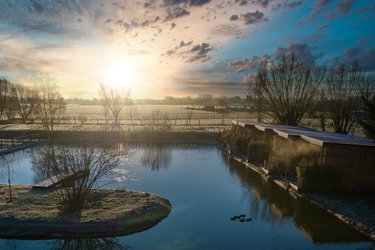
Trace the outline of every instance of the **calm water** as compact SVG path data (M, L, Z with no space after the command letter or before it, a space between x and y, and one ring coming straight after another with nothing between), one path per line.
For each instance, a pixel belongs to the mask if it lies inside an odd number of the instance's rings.
M122 176L115 179L115 183L108 187L123 187L135 190L152 192L168 198L173 206L171 214L159 224L144 232L118 238L98 239L31 241L17 240L0 240L0 249L116 249L121 246L125 249L296 249L352 249L363 250L375 249L373 244L325 212L302 200L296 200L287 193L236 162L228 159L219 149L211 145L177 145L153 147L141 146L131 146L132 155L124 162L119 172ZM31 184L38 180L31 166L30 150L7 156L14 168L13 183ZM230 220L231 216L246 214L253 221L242 223ZM6 182L6 177L0 177L0 182ZM35 154L39 149L33 149Z

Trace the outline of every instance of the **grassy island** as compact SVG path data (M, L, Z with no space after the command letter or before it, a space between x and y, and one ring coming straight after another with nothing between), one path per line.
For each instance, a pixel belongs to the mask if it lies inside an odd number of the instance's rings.
M155 225L168 215L171 210L171 205L168 200L156 195L148 193L125 190L113 190L93 189L89 195L87 201L81 209L74 212L65 213L61 213L55 199L54 190L34 189L30 186L22 185L12 185L13 202L8 202L8 185L0 185L0 237L10 238L39 239L107 237L124 235L142 231Z

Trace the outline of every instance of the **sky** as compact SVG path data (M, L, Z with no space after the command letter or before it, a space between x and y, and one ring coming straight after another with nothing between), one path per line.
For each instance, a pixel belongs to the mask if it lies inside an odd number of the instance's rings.
M243 80L255 73L261 61L276 61L283 55L294 54L303 61L329 67L356 60L366 72L375 72L375 0L315 0L309 1L287 0L115 0L55 0L0 0L0 76L16 83L35 84L36 76L48 76L59 88L66 98L91 98L98 97L100 83L115 88L130 88L132 98L163 98L167 96L194 96L206 94L246 97L247 89Z

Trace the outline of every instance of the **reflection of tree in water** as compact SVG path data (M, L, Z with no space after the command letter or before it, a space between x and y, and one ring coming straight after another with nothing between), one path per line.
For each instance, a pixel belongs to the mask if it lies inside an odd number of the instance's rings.
M372 245L367 246L363 247L362 247L356 250L375 250L375 244L373 241Z
M163 168L166 169L168 168L171 160L171 148L168 146L160 144L154 144L156 145L151 145L145 146L143 155L142 156L141 160L144 165L151 168L153 172L154 171L158 171Z
M127 246L122 244L115 238L95 238L91 239L69 239L55 240L51 249L52 250L79 250L83 249L88 250L128 250L133 249L129 246Z
M272 224L281 224L286 218L292 218L297 226L306 233L309 239L313 242L317 242L321 243L328 242L348 242L366 240L363 236L345 225L337 219L325 211L316 206L311 204L305 200L292 197L289 192L278 187L274 183L263 178L258 174L234 160L230 160L229 168L231 173L238 179L246 191L243 197L250 203L251 217L255 219L259 218Z
M33 178L34 183L38 183L53 176L53 174L50 168L48 168L40 164L32 164L32 169L34 173L34 178ZM32 158L34 158L34 155L32 155Z

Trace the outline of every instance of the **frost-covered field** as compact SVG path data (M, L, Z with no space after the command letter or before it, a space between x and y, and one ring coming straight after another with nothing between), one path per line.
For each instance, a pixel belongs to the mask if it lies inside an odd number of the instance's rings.
M192 119L215 119L222 118L222 114L215 112L208 111L192 110L186 108L189 106L183 105L129 105L124 108L121 113L120 116L121 119L129 119L130 113L136 111L136 118L141 119L148 115L154 111L159 111L163 113L167 113L170 119L186 119L191 111L192 113ZM82 114L86 116L90 119L103 119L103 107L100 105L72 105L67 105L67 116L73 118L74 116L77 117ZM234 119L240 118L244 119L250 117L249 113L243 112L235 112L231 113L225 114L225 118L229 118Z
M218 112L206 111L187 109L188 106L182 105L131 105L124 108L120 115L120 119L121 127L125 130L138 130L144 128L144 124L152 112L158 111L167 115L174 130L197 130L217 128L229 128L233 119L246 120L251 120L256 121L256 114L252 114L245 112L231 112L223 114ZM104 118L103 106L99 105L82 105L68 104L64 119L54 126L56 130L106 130L112 121L106 121ZM34 124L8 124L0 125L0 129L41 129L41 124L36 120ZM133 113L133 119L131 119L130 113Z

